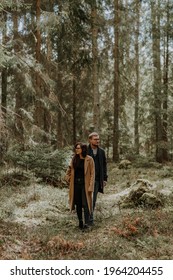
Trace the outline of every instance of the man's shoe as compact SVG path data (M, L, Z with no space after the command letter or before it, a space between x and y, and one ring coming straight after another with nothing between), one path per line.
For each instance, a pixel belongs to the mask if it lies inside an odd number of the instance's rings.
M84 230L89 229L89 228L88 224L84 224L83 228Z
M83 227L83 221L81 219L79 222L79 228L82 229L83 229L84 225Z

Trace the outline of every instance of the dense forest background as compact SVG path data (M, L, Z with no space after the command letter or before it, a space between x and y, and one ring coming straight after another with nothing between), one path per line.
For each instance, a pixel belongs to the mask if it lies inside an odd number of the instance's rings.
M173 2L169 0L101 0L62 0L37 0L33 1L25 0L0 0L0 68L1 78L0 100L1 104L0 117L0 158L1 164L20 166L37 170L38 173L45 168L38 168L41 161L46 167L49 159L49 167L62 163L68 150L76 141L81 140L87 142L88 134L95 130L99 132L101 137L101 145L105 148L108 158L116 162L123 158L130 159L141 156L153 159L161 163L172 160L173 146L173 12Z

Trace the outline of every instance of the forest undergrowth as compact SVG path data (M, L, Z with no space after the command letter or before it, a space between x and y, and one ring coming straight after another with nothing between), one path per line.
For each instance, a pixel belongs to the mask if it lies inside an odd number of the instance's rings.
M173 184L173 165L145 167L132 166L126 169L119 169L116 164L108 163L108 169L109 179L104 194L99 194L98 198L97 207L95 211L95 221L94 226L85 231L79 230L76 215L76 213L70 213L68 206L68 190L66 186L59 188L40 184L33 180L27 184L23 184L7 186L1 186L0 227L0 260L14 260L18 259L23 260L31 259L35 260L46 259L50 260L71 259L85 260L94 259L104 260L111 259L119 260L148 259L173 259L173 194L172 190ZM156 207L147 207L142 205L135 207L121 207L120 201L126 195L139 178L151 183L152 187L160 193L164 201L163 205Z

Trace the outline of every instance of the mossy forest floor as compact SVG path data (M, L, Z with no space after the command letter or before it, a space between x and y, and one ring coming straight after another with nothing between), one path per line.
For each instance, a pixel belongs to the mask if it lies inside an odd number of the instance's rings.
M87 231L82 231L78 229L76 213L70 213L68 206L68 188L57 188L47 185L43 185L33 180L28 184L20 184L16 186L10 185L5 185L0 188L0 198L1 202L0 209L0 260L14 260L18 259L23 260L29 259L38 260L72 259L85 260L96 259L100 260L107 259L115 260L154 259L173 259L173 165L142 167L132 166L126 170L118 168L117 164L109 163L108 168L109 179L103 195L99 193L97 207L95 211L95 225ZM153 185L155 189L161 193L164 199L164 206L156 208L140 207L122 208L119 202L122 197L127 194L129 189L138 179L148 180Z

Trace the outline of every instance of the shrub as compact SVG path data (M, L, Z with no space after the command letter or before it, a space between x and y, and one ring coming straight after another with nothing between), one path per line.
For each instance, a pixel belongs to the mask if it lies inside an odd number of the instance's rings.
M0 187L6 186L7 185L16 186L21 184L25 184L29 183L32 176L30 173L23 170L17 169L11 169L7 171L1 171L0 176Z
M59 186L65 171L71 154L68 149L64 149L58 150L59 149L54 149L50 146L46 145L36 146L29 149L25 151L22 151L16 148L9 150L7 154L7 159L6 157L7 162L15 167L19 167L25 169L26 171L30 171L34 173L34 175L38 178L43 182L49 183L55 186Z

